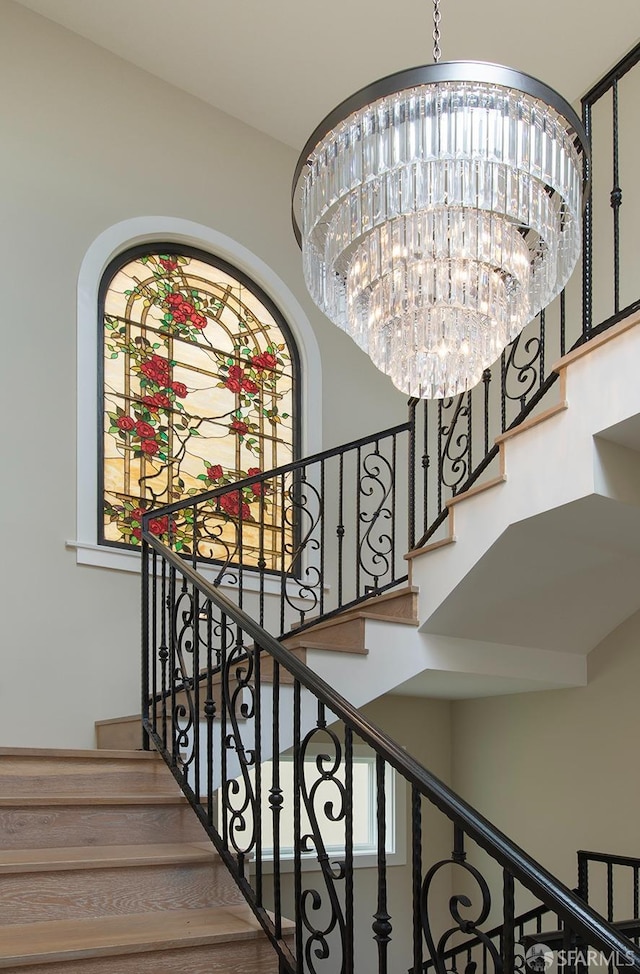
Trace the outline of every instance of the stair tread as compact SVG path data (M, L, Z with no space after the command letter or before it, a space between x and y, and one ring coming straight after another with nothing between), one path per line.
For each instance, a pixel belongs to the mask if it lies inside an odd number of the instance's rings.
M96 749L72 749L12 747L0 747L0 757L15 757L71 758L109 760L140 760L158 762L162 760L156 751Z
M129 845L86 846L37 849L0 849L0 875L28 872L35 872L124 867L139 865L179 864L209 862L216 860L216 854L210 842L196 843L156 843Z
M0 796L0 808L21 806L37 807L54 805L61 806L92 805L164 805L187 804L187 799L179 792L174 793L160 794L156 793L148 794L122 794L100 795L70 794L23 795L5 796Z
M37 922L9 926L0 929L0 969L13 965L22 965L132 953L194 945L203 945L261 938L265 935L249 908L243 905L233 905L191 910L187 909L142 914Z

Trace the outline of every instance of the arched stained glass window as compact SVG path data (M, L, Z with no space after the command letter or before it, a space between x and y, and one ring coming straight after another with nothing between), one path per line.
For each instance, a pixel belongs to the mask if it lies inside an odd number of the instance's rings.
M132 549L140 545L142 513L290 462L296 454L299 380L298 354L286 324L272 301L237 269L203 252L162 244L124 253L106 270L101 286L102 378L100 485L100 543ZM243 562L276 569L283 543L282 511L256 488L227 494L215 508L225 522L242 522ZM150 529L161 538L171 528L172 542L178 550L189 553L192 543L187 517L168 524L168 518L151 519ZM199 553L214 559L219 555L212 545ZM260 518L265 529L260 542L257 523Z

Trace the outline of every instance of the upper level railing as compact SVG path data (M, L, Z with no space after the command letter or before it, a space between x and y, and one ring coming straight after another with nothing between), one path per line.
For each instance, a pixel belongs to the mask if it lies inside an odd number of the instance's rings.
M388 974L431 963L438 974L447 972L451 948L462 938L477 937L485 956L485 972L510 974L525 965L519 920L523 899L556 915L562 925L561 944L567 958L578 943L624 959L624 969L640 973L640 950L379 729L186 562L150 532L151 513L143 522L143 734L159 750L279 955L280 974ZM389 872L393 856L405 854L408 867L401 883ZM489 916L502 927L498 942L486 928ZM369 854L371 867L358 874L358 855ZM582 971L569 961L563 974ZM285 919L295 923L290 937Z
M170 545L195 567L210 565L214 585L230 585L240 607L248 609L259 624L282 635L289 626L298 629L407 580L407 567L402 555L411 547L410 522L412 473L415 466L413 414L406 423L222 487L157 510L148 521L152 534L158 524ZM279 545L273 545L274 525L282 525ZM257 516L251 513L248 501L258 499Z
M447 502L490 474L499 451L495 438L548 404L557 375L552 367L568 352L608 328L640 306L635 238L640 219L640 194L626 191L627 180L634 183L638 151L636 106L640 98L639 44L583 98L584 125L592 140L591 194L585 206L582 288L577 274L555 303L542 312L484 375L480 385L456 398L410 403L407 423L383 431L155 511L154 525L169 526L165 538L195 565L210 563L214 583L226 583L238 602L271 632L283 633L290 627L303 627L319 617L328 616L407 580L405 553L434 539L448 515ZM272 536L274 523L285 527L276 541Z
M581 851L577 853L578 886L575 891L580 898L594 908L638 947L640 940L640 858L606 853ZM541 946L550 956L563 950L565 935L563 919L541 904L514 918L516 940L526 951ZM469 971L474 963L478 971L486 971L488 962L487 940L491 941L495 949L500 953L506 932L501 923L487 931L484 938L472 932L446 952L445 959L448 972ZM588 946L576 940L571 949L575 966L580 974L594 966L613 972L619 965L593 951L590 958ZM427 960L422 968L425 973L435 969L435 961Z

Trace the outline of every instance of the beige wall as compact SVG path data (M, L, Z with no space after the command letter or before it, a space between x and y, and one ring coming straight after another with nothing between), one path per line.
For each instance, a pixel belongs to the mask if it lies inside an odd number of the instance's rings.
M2 669L0 683L0 742L4 745L92 746L94 721L138 710L139 654L138 578L76 565L74 551L64 547L76 534L76 290L81 260L96 237L117 222L134 217L160 215L195 221L229 236L269 264L302 303L311 320L320 346L324 379L322 402L313 405L323 420L326 446L396 423L405 413L405 401L345 336L314 311L305 295L298 252L289 223L289 184L296 157L293 151L8 0L0 0L0 125L4 136L0 164L2 195L1 239L3 472L2 539L5 556L2 590Z
M635 770L640 727L638 692L640 685L640 613L636 613L606 638L589 656L589 682L587 687L455 702L452 706L452 774L454 789L569 886L577 884L575 853L579 848L640 856L637 809L640 805L640 784Z

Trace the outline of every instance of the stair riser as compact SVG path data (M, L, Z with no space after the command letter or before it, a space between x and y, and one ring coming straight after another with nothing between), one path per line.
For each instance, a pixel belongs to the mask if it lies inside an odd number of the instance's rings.
M256 942L221 944L110 956L89 959L69 960L54 964L49 963L21 965L12 960L8 966L0 963L0 967L23 974L186 974L278 974L278 964L275 952L266 941Z
M136 844L142 843L203 842L206 836L192 810L186 805L101 805L97 803L83 806L59 806L9 807L0 809L0 847L8 849L43 849L53 847Z
M198 909L219 905L235 905L243 902L241 895L222 864L195 864L144 867L137 866L108 869L59 870L45 873L28 873L0 876L0 925L41 921L100 916L119 916L171 909Z
M81 761L72 759L17 759L0 757L0 793L3 797L44 795L78 795L149 794L156 795L177 794L178 790L174 781L160 762Z

